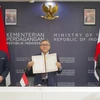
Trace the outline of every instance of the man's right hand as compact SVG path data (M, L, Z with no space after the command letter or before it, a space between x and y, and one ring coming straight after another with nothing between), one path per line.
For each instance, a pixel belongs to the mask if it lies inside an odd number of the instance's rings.
M29 62L28 63L27 68L29 69L35 64L33 63L35 62L31 61Z

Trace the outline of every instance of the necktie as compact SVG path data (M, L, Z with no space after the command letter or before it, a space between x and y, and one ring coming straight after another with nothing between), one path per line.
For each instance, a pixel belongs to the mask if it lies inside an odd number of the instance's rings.
M42 79L46 79L46 73L43 73L42 75ZM45 72L46 70L46 58L44 54L44 58L45 68Z

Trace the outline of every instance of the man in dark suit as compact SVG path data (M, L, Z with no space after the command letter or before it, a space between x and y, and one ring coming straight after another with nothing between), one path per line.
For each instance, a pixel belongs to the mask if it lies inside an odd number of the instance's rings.
M14 14L8 14L6 19L6 23L16 23L16 18Z
M5 52L4 52L0 50L0 86L6 86L6 84L5 79L8 74L9 70L9 63L8 58Z
M56 64L58 68L58 71L56 72L50 72L45 74L41 73L42 74L36 74L34 75L35 79L34 81L34 85L39 86L39 85L46 86L57 86L57 74L56 76L57 72L58 72L58 73L62 71L62 68L59 60L57 56L57 63ZM40 44L40 47L41 53L37 55L44 55L44 56L49 54L49 51L51 47L50 46L50 42L47 40L42 40ZM30 74L31 72L32 74L32 66L35 64L33 63L35 62L32 61L28 62L28 63L26 71L26 75Z

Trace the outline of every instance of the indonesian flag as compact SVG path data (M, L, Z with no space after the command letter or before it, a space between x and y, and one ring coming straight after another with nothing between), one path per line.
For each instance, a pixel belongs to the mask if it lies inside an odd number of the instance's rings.
M29 83L26 75L25 72L22 76L21 80L20 81L21 86L24 87L28 85Z
M0 50L4 51L7 55L9 60L10 60L10 56L8 50L8 46L6 40L6 34L5 30L3 17L2 14L2 9L0 5ZM11 84L10 77L10 72L9 72L7 77L6 78L6 86L9 86Z
M100 30L99 28L99 32L98 41L97 42L95 55L94 60L94 74L97 80L99 81L99 77L96 72L96 68L95 70L97 61L98 56L100 53Z

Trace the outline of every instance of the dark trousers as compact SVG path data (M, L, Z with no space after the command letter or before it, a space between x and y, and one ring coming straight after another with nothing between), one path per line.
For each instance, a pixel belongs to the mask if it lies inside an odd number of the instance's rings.
M6 86L5 80L1 82L0 85L1 86Z
M33 86L48 86L48 80L46 79L42 79L42 83L40 84L36 84Z
M46 79L42 79L42 86L47 86L48 84L48 80Z

